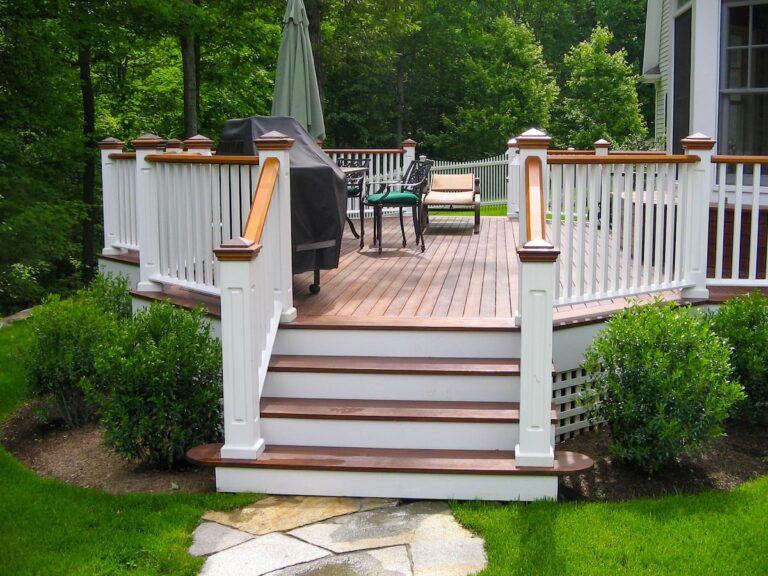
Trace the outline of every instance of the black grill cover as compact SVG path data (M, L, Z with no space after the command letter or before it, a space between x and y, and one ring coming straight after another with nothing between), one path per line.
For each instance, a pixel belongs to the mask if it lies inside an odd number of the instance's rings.
M335 163L318 145L313 138L295 119L288 117L254 117L228 120L222 130L218 153L224 155L258 155L254 140L271 131L277 131L295 140L290 152L292 235L293 252L292 265L294 274L311 270L338 268L342 234L344 230L347 200L344 175Z

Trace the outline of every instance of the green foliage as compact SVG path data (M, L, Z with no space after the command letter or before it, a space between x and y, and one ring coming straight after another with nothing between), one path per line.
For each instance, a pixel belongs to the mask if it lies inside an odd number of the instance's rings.
M591 420L607 422L615 444L611 447L618 456L650 473L654 472L683 452L694 449L722 432L720 425L727 417L732 406L744 396L741 386L730 380L729 351L725 342L713 334L706 318L692 314L689 308L658 301L648 305L633 305L612 318L587 350L584 365L591 378L591 392L586 399Z
M559 104L554 132L556 146L565 148L571 146L580 149L591 148L596 139L605 138L619 146L627 139L641 139L645 137L646 129L640 112L636 87L637 78L626 61L626 53L622 50L610 53L609 46L614 36L607 28L599 26L592 31L590 38L571 49L564 59L564 66L569 77L562 91L563 99Z
M109 384L109 400L102 403L101 420L105 428L105 442L121 456L153 467L168 468L183 458L186 450L197 444L218 439L220 434L222 385L221 346L212 335L202 309L192 312L164 303L153 303L150 307L137 313L112 340L97 350L96 365L100 378Z
M25 363L30 396L41 401L41 411L47 420L62 420L65 426L70 427L95 419L95 404L85 395L85 389L91 385L96 376L94 364L94 348L110 336L116 329L117 317L104 311L98 302L91 299L77 298L62 300L57 296L51 296L35 309L33 317L34 340L25 358Z
M746 393L746 401L740 405L738 415L748 420L755 420L768 415L768 299L759 292L755 291L747 296L730 298L712 317L712 327L715 334L726 340L732 349L731 361L736 379L743 385Z
M548 128L550 107L559 91L543 58L541 49L529 27L502 16L495 20L489 32L481 37L481 45L474 56L470 58L466 79L467 96L453 118L444 118L443 131L428 138L426 144L445 157L460 159L468 157L474 158L497 154L504 150L509 136L520 133L532 126Z
M77 292L79 297L92 302L105 312L112 314L120 320L126 320L132 317L132 301L129 290L129 279L124 275L114 275L110 273L106 275L96 275L88 287Z

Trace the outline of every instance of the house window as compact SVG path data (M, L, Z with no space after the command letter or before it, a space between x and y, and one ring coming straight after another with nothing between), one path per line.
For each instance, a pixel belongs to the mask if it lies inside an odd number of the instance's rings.
M721 93L719 151L724 154L749 155L768 155L768 0L743 0L723 3L723 18L721 77Z

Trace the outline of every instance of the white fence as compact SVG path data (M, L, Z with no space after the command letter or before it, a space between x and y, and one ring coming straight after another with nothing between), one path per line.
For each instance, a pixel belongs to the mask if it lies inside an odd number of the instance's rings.
M710 238L714 238L714 247L710 241L709 251L708 284L713 285L733 285L768 286L768 185L768 157L740 157L716 156L712 159L717 169L715 193L715 209L710 209Z
M506 154L496 156L481 160L463 162L435 161L431 173L444 173L449 174L474 173L476 177L480 178L481 205L502 205L507 203L507 181L509 160Z

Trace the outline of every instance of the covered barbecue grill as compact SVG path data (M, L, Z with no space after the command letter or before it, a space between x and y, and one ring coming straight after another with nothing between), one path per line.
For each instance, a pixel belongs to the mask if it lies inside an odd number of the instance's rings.
M290 152L291 204L292 224L291 228L293 249L292 254L293 274L314 270L314 284L309 287L312 293L319 292L319 270L338 268L342 234L344 230L347 199L344 174L299 123L291 117L254 117L228 120L222 130L218 153L224 155L259 155L253 140L271 131L280 132L295 140Z

